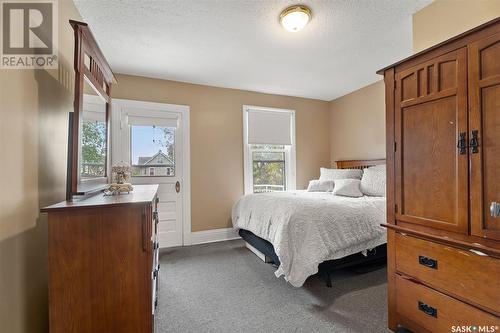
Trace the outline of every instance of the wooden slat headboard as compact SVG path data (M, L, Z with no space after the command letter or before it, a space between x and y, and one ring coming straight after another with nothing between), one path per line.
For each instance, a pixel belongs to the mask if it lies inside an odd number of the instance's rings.
M336 165L338 169L364 169L373 166L377 165L386 164L386 160L384 159L375 159L373 160L354 160L336 161Z

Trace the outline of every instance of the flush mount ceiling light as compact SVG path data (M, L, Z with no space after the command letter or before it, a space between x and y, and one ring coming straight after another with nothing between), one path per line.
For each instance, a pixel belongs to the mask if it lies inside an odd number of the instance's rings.
M311 11L308 7L301 5L296 5L286 8L280 15L280 22L284 29L291 32L297 32L303 29L311 19Z

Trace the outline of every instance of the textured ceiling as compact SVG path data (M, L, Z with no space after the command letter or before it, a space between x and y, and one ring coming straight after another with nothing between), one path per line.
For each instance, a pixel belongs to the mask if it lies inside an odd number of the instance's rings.
M278 17L283 8L298 2L270 0L197 0L161 1L75 0L76 5L85 21L89 24L100 46L115 72L223 87L294 96L331 100L379 80L376 70L411 54L412 40L411 15L432 0L335 0L299 1L312 9L313 19L301 32L295 33L286 32L279 24Z

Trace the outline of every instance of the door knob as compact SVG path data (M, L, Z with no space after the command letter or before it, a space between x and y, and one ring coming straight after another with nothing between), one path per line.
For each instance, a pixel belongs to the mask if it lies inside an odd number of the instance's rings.
M492 202L490 208L491 217L499 217L500 215L500 204L496 202Z
M178 180L175 185L176 194L177 193L181 192L180 191L180 183Z

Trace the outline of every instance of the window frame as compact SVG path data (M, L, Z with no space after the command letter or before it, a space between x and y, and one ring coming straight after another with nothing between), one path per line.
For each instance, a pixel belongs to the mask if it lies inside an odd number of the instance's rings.
M243 142L244 164L244 193L249 194L253 193L253 162L251 145L248 142L248 112L252 110L258 111L275 112L283 112L291 114L291 136L292 146L285 146L284 153L285 151L285 185L286 191L296 190L296 146L295 123L295 110L247 105L243 105Z

